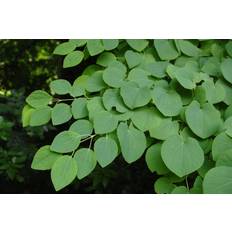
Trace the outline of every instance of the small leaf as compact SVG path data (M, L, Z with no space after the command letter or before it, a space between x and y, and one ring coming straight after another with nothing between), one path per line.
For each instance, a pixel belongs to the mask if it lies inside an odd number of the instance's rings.
M87 40L87 48L89 52L90 55L93 56L97 55L102 52L104 51L104 47L101 40L99 39L91 39Z
M149 79L148 75L150 74L144 70L140 68L135 68L133 69L129 72L128 77L127 79L138 84L138 86L142 88L145 87L151 87L154 83L154 81L150 79Z
M119 90L117 89L107 89L104 93L102 98L104 106L108 111L112 110L113 107L115 107L118 112L123 113L128 111L128 109L124 104L122 99L119 93Z
M135 52L131 50L127 50L129 51L126 51L125 56L125 58L129 67L130 68L131 68L135 67L141 63L142 59L142 57L140 53Z
M216 161L222 156L232 153L232 138L227 135L223 132L224 133L221 133L214 138L212 145L212 152L213 160Z
M232 59L230 58L228 58L224 60L221 64L221 70L223 75L225 79L226 80L230 83L232 84Z
M177 121L172 121L172 119L170 118L164 118L163 120L159 121L156 123L150 125L149 132L151 137L154 138L161 140L165 140L171 136L173 135L177 135L179 130L179 125Z
M72 183L75 178L77 174L77 166L75 160L70 156L62 156L56 160L52 168L51 173L51 178L56 191L58 191L62 189L68 185Z
M121 88L120 93L122 97L125 104L131 109L132 109L143 106L149 103L151 99L150 91L148 87L139 88L138 84L137 84L133 82L126 82Z
M169 178L165 177L161 177L157 180L156 181L154 185L154 189L157 194L167 194L172 192L172 191L175 187L175 186L171 181Z
M151 93L153 101L156 106L161 113L165 116L175 116L179 114L182 108L182 103L181 98L177 92L175 90L164 88L160 86L156 86Z
M45 106L49 104L52 99L52 95L51 97L47 92L40 90L36 90L33 92L26 98L26 102L31 106L35 108L40 108Z
M178 40L178 43L181 51L186 55L192 57L196 57L200 55L201 54L201 50L190 42L186 40Z
M25 105L22 112L22 121L23 127L26 127L30 125L31 115L33 111L34 111L36 110L29 105Z
M117 39L102 39L102 43L105 50L112 50L118 47L119 43L119 40Z
M76 161L77 167L78 167L77 171L77 175L78 179L82 179L90 174L94 169L97 163L96 160L96 156L94 152L91 149L83 148L81 149L80 149L75 153L74 158Z
M97 92L105 88L106 86L105 82L103 80L103 72L101 71L97 71L95 72L90 76L89 77L87 80L86 85L86 90L89 92Z
M187 123L192 131L198 136L204 139L214 134L218 131L220 124L220 113L211 104L207 103L201 106L200 105L197 101L192 101L192 103L186 108L185 115Z
M154 45L159 56L161 60L172 60L177 58L179 54L178 53L172 41L166 39L162 39L162 40L157 39L155 40L154 41Z
M103 72L103 79L106 84L112 87L113 87L117 88L121 86L125 77L125 73L121 70L117 68L113 67L110 67L106 68Z
M166 75L166 70L169 63L166 61L158 61L150 63L145 66L146 71L147 71L153 76L157 78L164 78Z
M203 164L204 160L204 155L203 151L198 143L196 139L190 137L185 139L181 136L179 135L175 135L170 137L163 143L161 150L161 155L163 160L165 164L171 171L177 175L177 176L182 177L191 173L195 171L200 168Z
M88 116L87 103L87 99L85 98L77 98L79 99L75 99L72 103L71 108L72 114L74 118L74 119L78 119L83 118L87 116Z
M87 108L89 113L89 119L92 120L96 114L97 111L98 113L104 111L105 111L105 109L102 102L102 98L98 96L97 96L95 97L94 97L89 100L88 100L87 104Z
M91 135L93 130L93 127L91 122L87 120L78 120L72 124L69 129L69 130L77 133L83 138L87 137Z
M52 110L51 116L53 125L59 125L69 121L72 117L72 115L71 111L70 106L65 103L58 103L60 104L56 104L54 108Z
M214 82L212 79L209 79L203 82L202 86L204 88L206 95L206 99L207 99L209 103L214 104L218 103L223 101L225 97L225 91L222 85L221 85L217 82L215 85Z
M168 174L169 170L164 163L161 157L161 144L159 143L157 143L148 148L147 152L146 153L145 159L148 167L151 172L157 172L158 175Z
M106 137L102 137L96 140L95 144L94 145L94 152L96 153L96 157L98 162L102 168L106 167L108 165L117 157L118 153L118 147L116 142L111 138L107 136Z
M71 96L75 97L79 97L80 96L85 95L86 84L89 77L88 75L83 75L79 76L74 82L73 85L70 90L70 92Z
M70 38L69 43L75 44L77 46L75 47L80 47L84 46L87 42L87 39L71 39Z
M104 134L109 133L113 131L117 128L118 122L118 121L117 117L109 112L105 111L100 111L102 112L95 113L93 120L94 129L96 134Z
M175 187L172 191L171 194L188 194L189 193L188 189L184 186L177 186L179 187Z
M44 106L46 107L38 108L32 111L30 118L30 126L40 126L45 124L49 122L51 118L51 108L48 106Z
M76 66L81 63L84 57L84 53L81 51L74 51L65 56L63 63L63 68L68 68Z
M65 42L60 44L55 48L55 49L53 53L57 55L66 55L70 53L75 50L76 46L74 43L70 42Z
M31 168L37 170L50 170L55 162L60 156L61 158L61 154L54 152L53 153L50 149L50 146L46 145L46 146L41 147L36 153L33 159L32 163Z
M68 153L73 151L78 148L78 147L80 143L81 137L78 133L71 131L64 131L60 133L54 138L54 139L50 148L51 150L52 151L60 153Z
M143 132L140 131L136 129L131 125L129 128L126 123L120 123L117 129L117 135L119 140L122 153L123 156L127 163L131 163L139 159L143 154L146 148L146 138Z
M127 39L127 42L131 48L132 48L139 52L143 51L148 45L148 41L144 39Z
M163 119L163 116L157 111L155 107L141 107L143 108L139 108L133 111L133 115L132 115L131 119L133 123L139 130L143 131L143 132L148 130L156 125L159 125Z
M57 94L60 95L64 95L69 93L71 89L71 85L68 81L63 79L58 79L60 80L55 80L50 83L50 85L51 91L52 91Z
M206 194L231 194L232 192L232 167L228 167L220 166L221 167L216 167L209 170L205 177L203 181L203 192Z
M105 52L100 55L99 56L97 59L96 63L99 65L103 66L104 67L108 67L112 62L116 60L116 56L113 53L109 52Z
M225 46L225 48L229 56L232 57L232 41L230 40Z

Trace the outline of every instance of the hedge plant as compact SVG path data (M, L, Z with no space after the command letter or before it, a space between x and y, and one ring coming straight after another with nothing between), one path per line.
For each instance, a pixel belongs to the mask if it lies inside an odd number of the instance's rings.
M56 135L51 144L45 144L37 150L32 163L32 168L38 170L51 170L51 180L57 192L70 184L76 179L81 180L90 174L98 164L103 168L112 163L118 156L122 156L129 165L142 158L149 169L154 175L154 193L232 193L232 41L226 40L157 40L135 39L123 40L113 39L109 40L99 39L86 40L82 39L72 39L57 46L54 50L54 54L63 57L63 69L76 67L81 73L72 84L69 80L61 79L54 80L50 84L51 93L40 90L36 90L27 97L25 106L22 115L23 126L39 126L51 122L55 128L62 124L65 129ZM88 64L87 68L83 68L82 63Z

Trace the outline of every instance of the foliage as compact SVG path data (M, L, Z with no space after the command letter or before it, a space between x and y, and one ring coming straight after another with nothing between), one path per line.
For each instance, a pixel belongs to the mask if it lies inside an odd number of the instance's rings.
M50 93L43 90L36 90L27 97L23 113L23 126L33 126L45 124L49 121L60 130L50 145L40 148L33 161L32 168L40 170L51 169L51 178L54 186L57 191L72 183L75 178L81 180L92 173L99 165L103 168L115 162L117 157L121 157L130 165L144 156L149 170L154 173L154 189L156 193L232 193L231 179L232 157L232 131L231 127L232 119L231 68L232 60L231 41L215 40L94 40L73 39L57 45L53 54L63 56L63 69L78 67L75 81L60 79L50 82ZM40 152L42 160L37 159Z

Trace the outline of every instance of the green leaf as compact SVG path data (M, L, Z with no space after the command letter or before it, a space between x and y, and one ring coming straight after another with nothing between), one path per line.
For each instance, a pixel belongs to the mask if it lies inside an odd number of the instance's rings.
M96 63L99 65L103 66L104 67L108 67L112 62L116 60L116 56L113 53L109 52L105 52L101 54L100 54L98 58L97 59Z
M181 177L185 176L195 171L200 168L203 164L204 160L204 153L196 139L190 137L185 139L181 136L179 135L175 135L170 137L163 143L161 150L161 155L163 160L165 164L168 168L169 169L178 176Z
M177 58L179 54L174 46L173 42L169 40L165 39L159 40L160 39L156 39L155 41L154 39L154 45L159 56L161 60L172 60Z
M25 105L22 112L22 121L23 127L26 127L30 125L31 115L33 111L34 111L36 110L29 105Z
M89 52L90 55L93 56L98 55L98 54L103 52L104 51L104 47L101 40L99 39L90 39L88 40L87 41L87 48Z
M85 95L86 84L89 77L88 75L83 75L79 76L74 82L73 85L70 90L70 92L71 96L75 97L79 97L80 96Z
M129 51L126 51L125 56L126 61L130 69L134 67L135 67L141 63L142 59L142 57L140 53L135 52L131 50L127 50Z
M93 118L93 122L94 128L96 134L104 134L109 133L113 131L117 128L118 122L118 118L113 114L107 111L102 111L100 112L95 113L95 114Z
M153 101L156 106L161 113L165 116L175 116L179 114L182 108L182 102L181 98L178 93L174 90L166 88L164 88L160 86L156 86L151 93Z
M231 84L227 82L222 79L219 79L216 83L220 85L224 88L225 93L225 97L223 101L224 103L228 105L232 104L232 92L231 90L232 86Z
M225 46L225 48L229 56L232 57L232 41L230 40Z
M50 96L47 92L40 90L36 90L33 92L26 98L26 102L31 106L35 108L39 108L43 107L47 105L51 102L52 98L52 96Z
M158 61L150 63L145 66L145 70L147 71L153 76L157 78L164 78L166 75L166 70L169 63L166 61Z
M221 119L220 118L220 113L212 105L208 103L204 104L201 107L200 104L196 101L192 101L192 103L186 108L185 115L187 123L191 130L199 137L204 139L209 137L217 132L219 128Z
M68 68L76 66L81 63L84 57L84 53L81 51L74 51L65 56L63 63L63 68Z
M86 90L89 92L97 92L105 88L106 86L105 82L103 80L103 72L101 71L97 71L95 72L90 76L89 77L87 80L86 85Z
M138 86L142 88L145 87L151 87L154 83L154 81L149 79L148 75L150 74L144 70L140 68L135 68L133 69L129 72L128 77L127 79L138 84Z
M223 76L225 79L226 80L230 83L232 84L232 59L230 58L228 58L224 60L221 64L221 69Z
M216 161L222 156L232 153L232 138L227 135L223 132L224 133L221 133L214 138L212 146L212 152L213 160Z
M76 47L80 47L84 46L87 42L87 39L71 39L70 38L69 43L72 43L76 45Z
M31 166L32 169L39 170L50 170L55 162L60 156L61 158L61 154L54 152L50 150L50 146L48 145L41 147L36 153L33 159Z
M51 173L51 178L56 191L58 191L62 189L68 185L72 183L75 178L77 174L77 166L75 160L70 156L62 156L56 160L52 168Z
M147 153L146 151L145 159L148 167L151 172L157 172L158 175L168 174L169 170L165 165L161 157L161 143L157 143L148 148Z
M123 80L125 79L126 75L124 71L114 67L110 67L106 68L103 72L103 79L106 84L112 87L118 88L118 87L122 86Z
M61 132L57 135L56 136L53 141L50 148L51 150L52 151L60 153L68 153L73 151L77 149L80 143L81 137L82 136L77 133L72 131L65 131Z
M113 107L115 107L118 112L123 113L128 111L128 108L125 106L121 97L118 89L107 89L104 93L102 98L104 106L107 110L108 111L112 110Z
M172 119L168 118L166 118L154 124L151 124L150 129L149 127L149 132L151 137L154 138L161 140L165 140L171 136L173 135L177 135L179 130L179 125L177 121L172 121Z
M143 51L148 45L148 41L144 39L127 39L127 42L131 48L132 48L139 52Z
M112 50L118 47L119 43L119 40L117 39L102 39L102 43L105 50Z
M206 79L202 85L203 89L204 88L206 95L206 99L207 99L209 103L214 104L218 103L223 101L225 97L225 91L222 85L221 85L217 82L215 85L213 79L208 79L207 81Z
M231 194L232 192L232 167L228 167L220 166L221 167L216 167L209 170L209 171L206 175L203 181L203 192L206 194Z
M74 43L70 42L65 42L60 44L55 48L55 49L53 53L57 55L66 55L70 53L75 50L76 46Z
M88 116L87 103L87 99L85 98L77 98L79 99L75 99L72 103L71 108L72 114L74 118L74 119L78 119L83 118L87 116Z
M196 75L196 72L192 72L194 71L187 67L183 67L181 68L169 65L167 69L167 71L168 75L177 80L181 86L182 86L186 89L190 89L190 90L195 88L196 86L196 80L194 79Z
M89 118L91 121L96 114L96 112L100 112L105 111L105 109L102 102L102 98L98 96L94 97L89 100L88 100L87 104L87 108L89 113Z
M218 155L218 158L216 162L216 166L225 166L232 167L232 153L227 153L223 154L222 153L219 157Z
M186 40L178 40L178 44L180 48L180 49L182 52L183 53L188 56L192 57L196 57L200 56L201 52L201 51L198 47L194 45L190 42Z
M203 72L208 74L208 75L217 77L218 76L221 74L220 63L219 59L215 57L209 57L205 62L201 69Z
M117 135L119 140L122 153L123 156L127 163L131 163L139 159L143 154L146 148L146 138L143 132L140 131L136 129L131 125L128 127L126 123L121 122L118 127L117 130Z
M189 193L188 189L184 186L177 186L179 187L175 187L172 191L171 194L188 194Z
M156 181L154 185L154 189L157 194L165 194L165 193L167 194L172 192L172 191L175 187L175 186L171 181L169 178L165 177L161 177L157 180Z
M81 119L83 120L78 120L75 122L70 126L69 130L77 133L83 138L87 137L91 135L93 130L93 127L91 122L87 120L85 120Z
M75 153L74 158L76 161L78 169L77 170L77 175L78 179L82 179L90 174L94 169L97 163L96 160L96 155L91 149L83 148L81 149L80 149Z
M163 119L163 116L157 111L155 107L150 107L144 106L146 107L139 108L133 111L133 115L132 115L131 119L134 125L140 130L144 132L148 130L152 127L156 125L159 125Z
M52 91L57 94L60 95L64 95L69 93L71 89L71 85L68 81L63 79L58 79L60 80L55 80L50 83L50 85L51 91Z
M46 106L42 108L38 108L36 109L31 112L30 121L30 126L40 126L45 124L49 122L51 118L51 108L48 106Z
M72 117L71 109L70 106L65 103L58 103L60 104L56 104L54 108L52 110L51 116L52 120L52 124L55 125L59 125L69 121Z
M224 123L223 129L224 129L226 134L231 137L232 137L232 117L230 117L226 119Z
M95 144L94 145L94 151L96 155L96 158L98 162L102 168L106 167L108 165L113 162L113 160L117 157L118 153L118 147L116 142L111 138L107 136L106 137L102 137L96 140Z
M151 98L151 96L149 88L147 87L140 88L137 83L131 82L127 82L121 87L120 92L120 93L122 97L125 104L131 109L132 109L146 105L150 102Z

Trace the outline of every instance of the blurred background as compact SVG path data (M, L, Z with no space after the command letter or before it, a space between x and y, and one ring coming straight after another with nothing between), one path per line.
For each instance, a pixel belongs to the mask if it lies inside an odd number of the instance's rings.
M66 40L0 40L0 193L55 193L50 177L50 172L31 170L31 163L34 155L38 148L44 145L49 144L55 136L62 128L54 128L50 123L45 126L23 128L21 124L21 115L22 109L25 103L25 98L33 91L37 89L41 89L49 91L49 81L59 78L67 79L71 82L77 78L85 66L95 62L94 58L89 60L87 64L82 67L66 69L62 69L62 57L53 55L54 48L61 42ZM97 166L92 174L81 181L75 180L73 184L58 193L154 193L153 186L155 178L149 171L145 164L144 157L131 165L126 164L120 156L112 164L103 169Z

